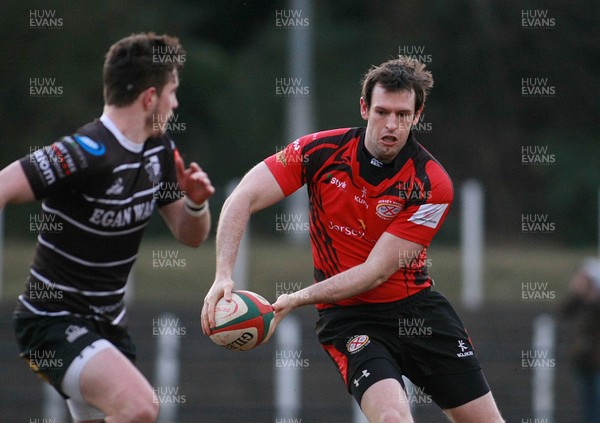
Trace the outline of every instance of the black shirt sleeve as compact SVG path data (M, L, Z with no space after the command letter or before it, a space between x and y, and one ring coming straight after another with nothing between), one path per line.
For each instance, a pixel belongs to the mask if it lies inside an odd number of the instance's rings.
M97 142L86 136L80 135L71 135L64 138L23 157L20 162L36 198L41 199L65 189L72 189L85 182L91 177L104 169L106 149L102 142Z

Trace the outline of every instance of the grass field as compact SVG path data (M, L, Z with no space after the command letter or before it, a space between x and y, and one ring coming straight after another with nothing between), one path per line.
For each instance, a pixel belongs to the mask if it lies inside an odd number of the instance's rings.
M200 303L214 278L214 242L209 242L198 249L187 248L170 239L146 238L143 243L134 270L134 293L136 301ZM507 302L521 301L522 283L547 283L547 290L554 292L558 301L563 297L571 274L585 256L593 254L593 250L571 250L551 247L539 248L492 246L486 248L484 273L486 301ZM270 300L274 300L280 291L293 290L306 286L312 282L312 265L309 247L294 246L279 238L270 241L252 240L249 255L249 275L247 288L257 291ZM461 260L459 247L434 246L429 249L430 273L436 282L436 288L442 292L452 301L458 301L460 296ZM5 247L2 299L9 301L20 293L33 255L34 243L30 242L6 240Z

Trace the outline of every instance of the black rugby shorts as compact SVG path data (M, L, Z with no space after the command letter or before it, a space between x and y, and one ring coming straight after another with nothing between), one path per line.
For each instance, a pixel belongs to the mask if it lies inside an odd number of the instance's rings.
M54 387L62 396L66 398L61 388L62 381L68 368L75 358L88 346L100 339L105 339L109 341L134 363L136 355L135 346L124 328L114 326L107 322L100 322L79 318L73 315L50 317L31 315L27 314L26 316L14 316L13 324L20 352L20 356L34 372Z
M406 376L419 389L421 394L430 398L443 409L453 408L462 405L487 393L490 389L484 377L470 339L460 319L448 301L442 294L428 288L408 298L393 303L373 304L331 308L319 311L320 317L316 324L316 330L320 343L335 363L349 391L360 405L364 392L376 382L389 378L397 379L403 386L402 376Z

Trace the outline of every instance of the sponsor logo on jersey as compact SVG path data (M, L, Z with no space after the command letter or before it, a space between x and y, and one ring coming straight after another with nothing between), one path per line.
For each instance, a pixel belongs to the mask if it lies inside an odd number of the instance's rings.
M32 155L37 163L37 167L38 171L41 175L46 185L51 185L56 182L56 175L44 150L36 150Z
M89 305L89 309L93 311L94 313L99 314L103 314L112 313L122 308L123 304L123 298L116 303L109 305L99 306Z
M472 356L474 355L474 353L469 344L468 344L463 340L458 340L458 347L460 351L461 352L457 353L457 357L462 358Z
M135 222L143 221L149 218L154 210L155 202L153 199L145 202L126 207L118 210L112 209L94 208L93 212L88 221L96 225L107 228L121 228L129 225Z
M346 347L349 353L355 353L361 350L369 344L370 340L369 336L365 335L355 335L348 340Z
M68 176L77 171L77 167L73 158L66 146L65 147L64 143L59 141L59 142L54 143L51 147L56 157L56 162L60 164L65 176Z
M80 337L87 333L88 333L88 329L84 327L75 325L72 325L68 326L65 332L66 338L69 343L72 343Z
M73 158L77 164L77 167L83 169L88 167L88 162L86 156L84 155L80 144L75 141L73 137L67 136L60 141L66 144L68 144L73 152Z
M359 238L363 238L365 236L365 232L348 226L344 226L336 224L331 221L329 221L329 229L335 230L340 232L345 235Z
M157 155L153 155L149 157L144 165L144 169L145 169L148 175L149 181L153 183L153 184L157 184L160 180L162 175L160 162Z
M294 142L286 146L282 147L276 147L276 161L285 167L289 164L301 164L308 163L309 157L306 155L300 153L301 147L299 139L294 141Z
M391 200L379 200L379 201L376 207L376 212L377 216L385 220L390 220L397 216L401 212L403 208L401 203Z
M123 179L122 177L118 177L113 183L106 191L106 195L118 195L122 194L123 190L124 190Z
M328 175L329 178L328 179L330 184L334 185L337 188L345 191L347 185L346 181L343 181L335 177L331 177L331 175Z
M448 206L448 204L422 204L418 209L408 220L416 224L425 226L431 228L436 228Z
M371 165L378 167L383 167L383 163L375 158L372 158L370 162Z
M369 207L369 205L366 200L367 192L367 188L363 186L361 190L361 196L355 195L354 197L354 201L358 203L363 205L367 210Z
M284 149L277 152L276 157L277 162L282 164L283 167L286 167L287 165L286 150Z
M106 151L106 147L101 143L97 142L86 136L74 135L73 137L78 144L86 151L90 154L95 156L99 156L103 155Z

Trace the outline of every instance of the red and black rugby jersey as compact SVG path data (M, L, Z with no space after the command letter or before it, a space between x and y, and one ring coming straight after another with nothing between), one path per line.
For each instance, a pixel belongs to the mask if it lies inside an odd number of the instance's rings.
M386 164L380 162L369 154L364 145L365 128L345 128L309 134L298 139L265 161L286 197L306 183L310 202L310 233L315 281L319 282L364 262L380 236L386 232L427 247L445 219L453 198L452 182L444 169L426 149L421 146L411 133L405 145L392 163ZM406 252L391 251L404 266L376 288L336 303L341 306L368 303L392 302L408 297L431 285L431 279L427 271L427 254L425 248L413 258ZM317 304L318 309L328 307L334 304Z

